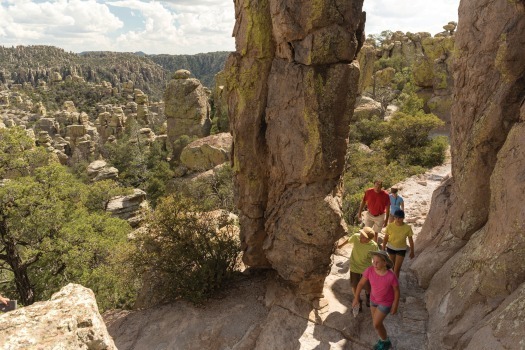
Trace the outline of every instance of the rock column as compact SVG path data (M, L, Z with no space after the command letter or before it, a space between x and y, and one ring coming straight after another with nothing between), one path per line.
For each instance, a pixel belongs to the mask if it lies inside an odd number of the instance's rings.
M455 102L452 111L452 177L434 196L428 219L415 245L424 249L412 266L416 270L421 285L428 287L426 298L429 315L429 343L435 349L515 348L523 344L523 306L525 302L525 271L523 267L525 256L525 210L521 200L525 195L525 128L525 6L524 1L462 0L459 9L459 22L455 45L456 57L454 80Z
M308 298L321 297L323 281L329 271L331 254L335 241L346 232L342 218L340 194L340 179L344 165L350 119L353 110L359 77L359 69L355 59L363 40L364 15L361 11L363 1L325 1L271 0L267 1L241 0L235 2L236 12L236 52L229 56L226 66L228 81L226 85L234 147L232 159L235 179L237 205L240 211L241 237L245 264L252 266L271 266L285 279L298 286L298 293Z

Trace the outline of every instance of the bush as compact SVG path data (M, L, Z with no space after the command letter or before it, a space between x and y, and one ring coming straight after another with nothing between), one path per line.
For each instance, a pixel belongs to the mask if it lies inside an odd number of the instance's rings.
M359 120L355 124L351 126L351 137L353 141L359 142L364 144L370 147L374 141L383 139L386 135L387 130L386 125L387 123L383 121L383 119L377 116L373 116L372 118Z
M224 286L225 282L231 278L235 269L240 251L238 239L232 222L225 216L216 219L207 213L201 213L199 208L188 199L180 196L172 195L160 200L155 210L147 220L147 230L136 237L137 249L133 258L133 264L138 274L142 276L155 276L149 280L153 282L161 300L166 301L182 298L195 303L200 303Z
M430 168L439 165L443 163L445 159L445 152L449 145L447 137L443 136L438 136L431 140L430 140L428 144L422 147L414 148L407 152L405 156L407 163L421 165L419 166Z
M392 118L388 124L387 130L388 128L389 139L387 142L386 147L389 151L393 159L396 159L396 153L401 154L411 149L426 146L430 141L429 135L432 130L445 124L434 114L426 114L422 112L411 115L400 112L397 112Z
M187 197L193 198L196 202L200 203L201 209L208 211L219 209L223 209L230 212L235 212L233 189L233 172L230 164L227 163L214 170L212 175L199 178L190 182L186 181L180 182L175 185L174 192L180 193Z

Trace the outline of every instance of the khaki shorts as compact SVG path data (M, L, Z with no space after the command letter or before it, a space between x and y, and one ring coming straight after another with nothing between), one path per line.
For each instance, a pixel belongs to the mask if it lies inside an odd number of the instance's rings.
M365 211L363 217L364 215L363 221L365 225L365 226L370 227L377 233L381 232L385 219L386 214L382 214L378 216L374 216L367 211Z
M362 277L362 274L357 273L353 272L350 272L350 280L352 288L357 288L357 286ZM363 288L367 294L370 294L371 288L369 280L367 280L367 281Z

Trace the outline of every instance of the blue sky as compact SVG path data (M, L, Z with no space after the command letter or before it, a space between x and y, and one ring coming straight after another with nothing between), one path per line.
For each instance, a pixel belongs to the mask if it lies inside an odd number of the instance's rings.
M193 54L202 52L225 51L234 50L234 40L231 36L235 20L233 0L187 0L155 1L133 0L0 0L0 45L6 46L17 45L53 45L75 52L99 50L122 51L132 52L141 51L151 54ZM451 21L457 21L457 9L460 0L365 0L364 9L367 13L366 34L378 33L386 29L416 32L425 31L435 34L442 31L442 26Z

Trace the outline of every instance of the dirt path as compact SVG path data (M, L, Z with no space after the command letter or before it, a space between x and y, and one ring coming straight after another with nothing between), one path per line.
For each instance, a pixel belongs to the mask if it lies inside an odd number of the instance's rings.
M420 350L426 348L426 327L428 316L424 301L424 290L419 287L415 275L408 270L412 261L407 257L404 261L400 276L401 301L397 315L387 317L385 324L395 349L404 350ZM445 164L431 169L424 174L411 177L397 184L400 194L405 201L406 222L413 226L415 241L423 225L430 207L431 198L434 191L442 182L450 176L451 165L448 159ZM341 294L342 290L339 286L346 285L337 278L348 278L348 258L351 252L351 247L347 245L336 251L334 258L335 272L332 268L332 273L327 279L328 293ZM357 319L360 326L354 325L353 337L357 337L362 342L373 344L377 338L371 323L369 311L366 307L363 313L358 315ZM346 294L349 299L351 298L349 282L347 282ZM344 308L350 308L349 302L345 302ZM346 298L340 298L337 300L345 300Z

